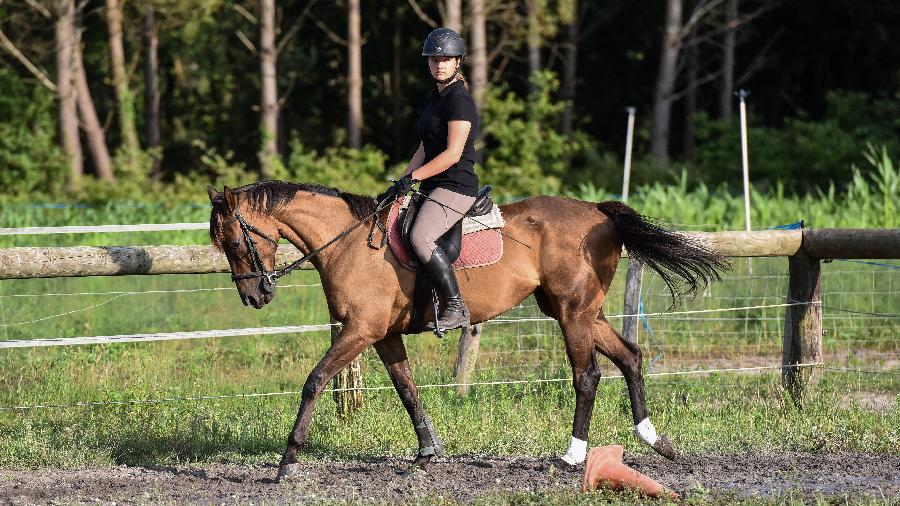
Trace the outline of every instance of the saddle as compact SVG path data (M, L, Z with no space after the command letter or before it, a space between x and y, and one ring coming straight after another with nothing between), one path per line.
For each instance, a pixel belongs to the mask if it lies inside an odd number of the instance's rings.
M408 205L405 209L401 209L398 219L400 223L400 233L407 248L412 251L410 235L421 204L425 201L425 197L419 192L412 196ZM455 262L459 258L462 251L463 223L462 218L436 241L446 254L451 262ZM475 202L470 209L466 212L465 217L476 218L490 214L494 205L491 197L492 185L486 185L479 189Z
M456 268L471 267L490 264L498 260L502 254L502 238L493 230L479 230L470 235L476 236L481 233L485 234L480 243L488 241L494 246L488 248L490 254L483 258L471 259L467 262L459 262L463 250L464 222L466 217L473 218L477 228L478 222L484 223L494 213L499 214L491 197L492 186L486 185L479 190L475 202L463 219L458 222L435 242L442 248ZM429 308L437 309L437 298L430 275L423 263L417 262L412 314L406 334L420 333L425 330L425 315ZM410 241L410 234L420 207L426 198L420 194L415 194L410 200L408 206L400 211L395 219L402 245L411 257L415 258ZM403 252L398 250L397 245L392 243L391 247L397 257L401 257ZM502 216L498 227L502 227ZM410 265L397 258L405 265ZM393 227L388 223L389 230Z

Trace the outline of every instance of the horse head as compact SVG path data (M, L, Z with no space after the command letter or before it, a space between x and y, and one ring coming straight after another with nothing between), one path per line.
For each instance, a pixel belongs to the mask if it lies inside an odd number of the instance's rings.
M240 193L225 187L221 193L210 185L208 192L212 207L210 222L210 234L213 244L226 254L232 275L243 304L259 309L274 299L276 286L275 255L280 234L277 221L266 213L261 207L240 197Z

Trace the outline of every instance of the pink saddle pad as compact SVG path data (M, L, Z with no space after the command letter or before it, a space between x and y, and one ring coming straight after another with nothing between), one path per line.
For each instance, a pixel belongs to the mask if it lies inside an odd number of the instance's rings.
M502 237L498 229L485 229L462 235L462 251L460 256L453 264L454 270L491 265L496 262L502 257L503 249ZM389 233L388 242L391 250L396 259L405 267L412 270L416 270L418 266L418 259L414 252L410 250L401 235L401 224L398 219L403 200L401 197L392 206L388 216L387 225Z

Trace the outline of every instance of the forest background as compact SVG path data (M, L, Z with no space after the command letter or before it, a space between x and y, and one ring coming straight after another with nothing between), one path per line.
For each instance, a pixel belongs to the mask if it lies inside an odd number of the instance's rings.
M735 90L748 89L751 180L757 194L835 200L854 198L865 185L882 203L872 225L893 226L893 200L900 195L900 173L890 161L900 150L900 5L890 0L673 0L641 2L622 0L408 0L384 1L67 0L3 0L0 7L0 198L4 202L203 202L207 183L238 185L265 178L325 183L351 192L375 194L402 170L417 145L415 122L433 83L420 54L423 37L438 25L460 30L470 50L463 70L483 116L478 142L481 179L505 196L571 192L593 197L621 191L627 105L637 107L634 186L665 185L670 193L701 192L736 195L740 192L740 137Z

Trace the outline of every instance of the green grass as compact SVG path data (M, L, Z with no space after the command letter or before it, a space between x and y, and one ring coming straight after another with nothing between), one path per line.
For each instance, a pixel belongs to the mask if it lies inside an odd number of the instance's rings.
M125 402L117 405L0 411L0 466L23 467L226 461L271 462L277 459L295 415L300 395L142 403L146 400L272 392L298 392L311 368L328 347L328 332L304 334L30 349L6 349L0 353L0 406ZM682 450L693 453L774 449L821 451L853 450L896 453L900 442L900 379L896 356L897 321L826 310L825 350L832 366L889 371L881 376L828 371L803 411L783 397L777 369L756 373L721 373L699 376L647 376L648 401L659 430L671 433ZM47 297L26 301L8 294L228 287L220 292L128 295L93 309L31 324L1 328L4 339L322 323L328 318L315 272L298 272L288 282L313 286L279 289L278 299L261 311L242 307L226 275L99 278L2 281L0 312L4 325L87 307L111 296ZM475 387L470 397L460 398L452 388L422 388L422 397L451 454L547 455L562 451L569 434L575 398L567 382ZM700 321L662 317L649 319L655 334L641 333L649 373L779 363L783 308L728 319L716 312ZM328 393L321 398L311 430L309 459L410 455L416 443L408 419L395 393L390 389L365 393L365 407L350 420L340 420ZM487 325L473 381L569 378L564 349L554 322ZM896 311L897 269L837 262L824 266L825 301L854 310ZM746 275L746 262L737 262L733 275L693 301L682 301L677 310L781 302L784 259L757 260L753 263L754 277ZM625 444L629 452L647 452L632 435L628 401L621 378L601 381L590 442ZM440 340L426 334L406 338L418 384L451 384L457 337ZM363 354L363 373L366 386L391 385L374 351ZM668 304L657 279L646 276L647 312L663 310ZM621 312L621 275L611 293L608 314ZM533 299L505 316L512 318L538 315ZM604 377L619 373L607 361L601 361Z

